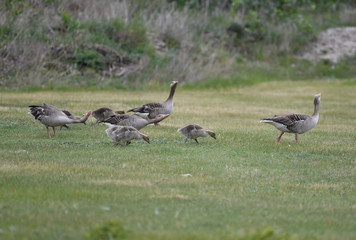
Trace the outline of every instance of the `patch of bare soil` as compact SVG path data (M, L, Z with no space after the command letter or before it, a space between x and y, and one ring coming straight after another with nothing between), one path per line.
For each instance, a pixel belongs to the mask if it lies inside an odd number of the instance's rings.
M356 56L356 27L342 27L340 28L331 28L324 31L319 34L316 41L309 47L309 51L303 54L302 58L309 60L313 62L317 62L323 60L329 61L335 64L339 62L343 58L347 56Z

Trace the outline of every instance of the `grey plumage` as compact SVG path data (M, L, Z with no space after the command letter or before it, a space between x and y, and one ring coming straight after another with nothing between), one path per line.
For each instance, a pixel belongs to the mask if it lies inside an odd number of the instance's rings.
M156 124L169 116L169 114L160 114L154 118L152 119L145 119L141 117L136 115L126 114L123 114L119 115L115 115L104 121L104 123L109 123L114 125L127 126L131 126L139 130L152 123Z
M138 130L131 126L113 126L109 125L109 128L105 130L108 136L108 137L112 139L115 143L115 145L119 145L121 141L126 142L126 146L128 146L131 142L131 140L136 139L142 139L149 143L150 143L149 138L149 137L139 132Z
M82 119L81 118L81 117L76 116L72 114L72 113L67 110L62 109L63 113L65 113L69 118L75 120L73 119L78 120ZM66 124L62 125L64 126L59 126L61 127L60 129L63 127L68 128L70 127ZM86 124L86 122L87 118L86 120L81 123ZM83 113L82 118L84 115Z
M197 138L201 137L205 137L210 136L215 139L216 139L216 134L213 132L209 130L204 130L200 125L196 124L191 124L177 130L178 133L183 134L186 138L184 142L185 144L188 140L189 139L194 139L198 144L198 142Z
M128 110L128 112L134 112L135 114L144 115L148 117L148 119L152 119L159 115L160 114L171 114L173 111L173 98L175 91L176 87L178 83L177 81L173 81L170 86L171 86L171 88L170 93L168 97L165 101L161 103L157 102L148 103L143 105L139 107Z
M30 105L30 113L34 116L36 120L40 121L42 124L46 126L48 137L50 137L48 126L53 128L54 136L56 136L55 127L73 123L82 123L86 121L92 112L90 111L85 114L80 118L69 117L68 114L68 110L67 113L62 110L50 105L44 103L43 106L35 105Z
M114 111L110 108L106 107L102 107L97 109L92 112L92 116L97 120L96 123L102 122L111 117L117 114L123 114L126 112L122 111Z
M296 142L298 142L298 134L302 134L310 130L316 126L318 122L319 118L319 104L320 106L321 93L315 95L313 100L314 106L314 111L313 115L301 114L297 113L287 114L279 116L275 115L274 117L264 118L259 122L267 123L272 125L282 132L277 139L278 144L282 136L285 132L294 133Z

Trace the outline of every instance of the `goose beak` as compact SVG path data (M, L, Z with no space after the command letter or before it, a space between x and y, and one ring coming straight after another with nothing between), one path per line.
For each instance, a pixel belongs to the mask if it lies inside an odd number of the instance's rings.
M92 112L91 110L87 112L86 115L86 116L90 116Z
M172 81L173 86L174 85L177 85L178 83L178 81Z
M170 116L170 114L165 114L163 115L162 115L164 119Z

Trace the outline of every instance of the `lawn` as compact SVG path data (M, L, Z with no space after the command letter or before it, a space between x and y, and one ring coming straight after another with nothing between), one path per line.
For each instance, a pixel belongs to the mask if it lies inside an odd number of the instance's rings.
M0 239L81 239L92 238L100 226L109 226L110 221L118 220L125 231L120 230L118 222L111 228L101 228L106 233L124 232L127 239L263 239L356 239L356 193L355 189L356 149L356 80L340 81L322 81L278 82L263 83L247 87L219 90L190 90L177 87L173 114L158 126L148 126L140 131L150 136L151 144L136 140L128 147L114 146L105 133L106 126L94 126L95 120L91 117L86 124L70 125L70 129L57 130L58 137L48 138L45 127L28 114L28 105L45 103L69 110L77 116L100 107L108 106L116 110L125 110L147 102L165 100L170 90L145 92L107 91L91 92L0 92ZM296 145L293 134L285 134L278 145L275 141L280 132L270 125L259 123L260 118L294 112L313 114L313 95L322 91L319 124L312 130L300 136ZM200 145L191 140L184 146L184 137L176 132L178 128L190 123L197 123L217 134L217 141L210 137L200 139ZM186 177L181 174L192 174Z

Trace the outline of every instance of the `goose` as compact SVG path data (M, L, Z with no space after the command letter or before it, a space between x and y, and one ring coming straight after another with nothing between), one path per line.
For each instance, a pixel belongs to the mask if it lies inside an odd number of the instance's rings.
M114 115L119 114L123 114L126 112L122 111L114 111L110 108L106 107L102 107L97 109L92 112L92 116L97 120L96 123L102 122Z
M131 140L136 139L142 139L150 144L149 137L141 133L135 128L131 126L112 126L111 124L105 123L109 128L105 130L105 131L109 138L111 138L115 143L114 145L116 146L120 144L120 140L126 142L126 146L128 146L131 142Z
M316 126L318 122L319 118L319 106L321 99L321 93L314 95L314 111L313 115L300 114L298 113L287 114L279 116L275 115L274 117L264 118L259 122L271 124L276 128L281 131L280 135L276 140L277 143L279 143L283 134L286 132L295 134L295 140L298 144L298 134L302 134L310 130Z
M183 134L186 138L184 142L185 145L188 140L189 139L193 139L198 143L199 143L197 139L199 137L205 137L210 136L216 140L216 134L213 132L208 130L204 130L200 125L196 124L191 124L177 130L178 133Z
M74 119L70 117L62 110L50 105L44 103L43 106L34 105L30 105L30 113L34 116L36 120L39 120L42 124L46 126L48 137L51 137L49 131L48 127L52 127L53 128L54 136L56 136L55 127L60 126L61 126L72 123L82 123L86 121L90 115L92 111L89 111L80 118L78 119Z
M143 117L147 117L148 119L152 119L156 117L157 115L162 114L171 114L173 110L173 98L178 82L179 81L172 81L171 85L170 86L170 92L168 97L165 101L161 103L155 102L145 104L139 107L128 110L128 112L133 112ZM157 124L154 125L158 125L158 122Z
M108 123L114 125L127 126L131 126L139 130L150 124L154 123L155 124L163 120L169 116L169 114L160 114L154 118L152 119L145 119L137 115L126 114L122 114L120 115L115 115L104 121L104 123Z

